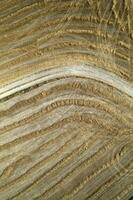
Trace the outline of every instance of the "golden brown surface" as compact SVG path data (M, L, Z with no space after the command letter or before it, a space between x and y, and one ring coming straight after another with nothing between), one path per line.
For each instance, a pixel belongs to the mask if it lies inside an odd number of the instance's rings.
M133 0L5 0L0 0L0 200L77 200L129 200L133 195L133 73Z

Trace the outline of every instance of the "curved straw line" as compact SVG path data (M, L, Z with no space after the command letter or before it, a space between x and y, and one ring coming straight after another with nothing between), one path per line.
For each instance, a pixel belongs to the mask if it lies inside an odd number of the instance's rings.
M61 67L50 69L51 70L42 71L33 75L31 75L29 76L14 82L1 88L0 91L0 99L1 99L10 95L14 93L22 90L32 86L40 83L43 81L47 81L53 78L56 78L63 77L71 75L83 77L87 78L91 78L96 80L101 81L109 85L114 87L132 97L133 97L133 84L129 83L118 76L114 74L103 69L91 67L92 66L86 66L80 65L82 66L68 66L60 68Z

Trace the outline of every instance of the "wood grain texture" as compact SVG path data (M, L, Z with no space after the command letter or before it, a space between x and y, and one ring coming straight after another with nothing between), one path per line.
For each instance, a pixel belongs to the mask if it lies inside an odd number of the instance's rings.
M133 58L133 0L5 0L0 0L0 200L122 200L128 200L132 198L133 194Z

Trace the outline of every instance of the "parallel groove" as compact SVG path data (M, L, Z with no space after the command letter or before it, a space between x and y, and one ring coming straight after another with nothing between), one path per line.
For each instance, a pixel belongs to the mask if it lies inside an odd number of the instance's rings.
M90 0L1 0L0 3L0 200L89 200L128 200L132 198L133 190L133 150L132 140L133 132L133 72L132 49L133 49L132 14L133 3L129 0L109 0L96 1Z
M90 99L89 101L87 100L84 101L83 99L65 99L63 100L58 100L53 103L51 103L51 105L46 106L46 108L41 109L41 110L36 113L35 113L31 116L28 117L21 120L8 125L0 129L0 134L4 134L7 131L9 131L13 129L13 128L17 128L18 126L22 126L26 123L29 123L45 114L52 111L53 110L66 105L76 105L90 107L88 106L96 108L100 110L101 109L102 111L102 109L108 113L113 114L115 114L116 119L121 121L127 124L127 126L131 126L131 123L125 119L121 116L114 112L113 108L110 109L107 104L108 103L103 103L99 99L100 105L97 100L93 101ZM118 112L121 114L121 113L119 110ZM125 114L123 113L122 113L123 115ZM106 108L105 106L106 105Z
M89 176L89 178L93 178L98 175L98 174L101 173L103 169L105 170L106 169L106 167L110 167L111 163L105 163L103 166L103 167L100 168L100 170L97 171L95 171L95 173ZM85 182L85 185L87 183L86 180L88 181L88 177L85 178L84 182ZM82 185L83 188L84 184L82 182L80 183ZM73 192L71 197L69 197L69 199L73 197ZM78 192L77 189L74 189L77 192ZM52 187L49 189L52 190ZM46 191L46 194L48 191ZM59 183L58 183L59 184ZM81 186L80 186L81 187ZM81 189L81 188L80 189Z

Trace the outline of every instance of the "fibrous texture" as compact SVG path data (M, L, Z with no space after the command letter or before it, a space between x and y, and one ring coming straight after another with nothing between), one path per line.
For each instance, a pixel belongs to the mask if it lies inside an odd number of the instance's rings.
M133 48L133 0L5 0L1 0L0 3L0 200L114 200L129 200L133 195L133 82L133 62L132 58Z

